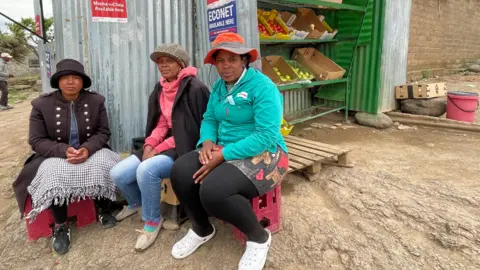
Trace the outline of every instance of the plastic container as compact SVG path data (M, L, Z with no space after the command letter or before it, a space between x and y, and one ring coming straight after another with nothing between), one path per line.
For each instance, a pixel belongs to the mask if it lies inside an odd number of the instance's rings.
M69 220L75 217L76 221L76 227L79 228L92 224L96 222L96 212L95 205L93 200L89 198L85 198L84 200L76 201L69 204L67 210L67 216ZM30 241L34 241L42 237L52 237L52 227L54 224L54 220L52 212L48 208L47 210L40 212L32 222L30 222L30 219L26 219L26 223L28 239ZM25 208L24 212L26 216L32 209L32 203L31 198L29 195L26 200Z
M478 107L479 101L479 97L478 93L471 92L457 91L449 91L447 95L447 111L446 118L459 121L470 122L475 122L475 114Z
M253 199L250 201L252 205L254 211L258 220L263 227L269 229L272 234L277 232L282 229L281 201L281 188L280 183L272 190L263 195ZM247 239L245 235L235 227L232 227L234 236L244 245Z

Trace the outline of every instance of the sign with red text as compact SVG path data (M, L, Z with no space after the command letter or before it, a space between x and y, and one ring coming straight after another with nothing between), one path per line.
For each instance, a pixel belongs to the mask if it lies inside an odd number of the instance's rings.
M35 15L35 31L37 35L42 36L41 25L41 19L40 15Z
M92 20L94 22L114 22L127 23L127 9L126 0L91 0L91 4Z
M236 0L207 0L207 14L208 22L209 38L212 42L219 34L227 32L237 32L237 27Z

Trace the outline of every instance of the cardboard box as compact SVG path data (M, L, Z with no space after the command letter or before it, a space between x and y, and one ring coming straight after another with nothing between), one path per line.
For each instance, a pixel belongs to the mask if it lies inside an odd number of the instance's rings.
M325 37L328 33L328 31L321 32L316 29L312 30L309 23L301 16L286 11L280 13L280 18L284 21L286 25L300 31L304 32L304 34L299 32L298 36L303 38L306 39L320 39Z
M395 91L396 99L426 99L430 98L446 96L447 92L446 83L430 83L428 84L409 84L397 86L395 87Z
M313 31L315 31L321 33L321 35L320 39L323 39L327 35L329 31L327 29L319 19L313 10L306 8L298 8L296 12L297 18L301 18L307 23L309 28L311 29L313 25L314 29Z
M271 79L274 83L279 84L291 83L297 81L298 77L292 68L285 61L281 56L267 56L262 59L262 72ZM282 76L289 76L290 80L286 81L282 81L279 75L275 72L274 68L278 69Z
M180 204L180 203L175 194L172 187L171 182L169 178L166 178L162 180L161 187L161 200L159 201L175 206Z
M281 82L281 81L279 77L273 69L273 68L268 62L265 58L261 58L262 73L268 77L276 84L280 84Z
M345 70L330 59L324 55L319 51L313 48L300 48L296 49L295 48L292 58L304 66L307 67L318 80L331 80L338 79L342 78L345 73Z

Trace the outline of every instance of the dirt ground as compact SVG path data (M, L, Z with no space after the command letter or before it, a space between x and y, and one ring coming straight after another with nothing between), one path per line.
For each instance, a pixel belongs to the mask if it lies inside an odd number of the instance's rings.
M266 269L480 269L480 134L418 127L418 129L400 130L393 128L381 131L355 125L348 129L310 128L310 122L295 126L294 135L351 149L355 168L324 167L316 182L309 182L298 175L289 175L282 185L283 230L274 235ZM98 224L74 231L72 247L68 254L60 257L51 253L50 238L28 243L24 222L20 220L11 189L11 181L29 150L26 142L29 102L16 104L16 109L0 113L0 244L0 269L9 269L235 269L244 249L233 237L230 226L216 223L219 235L186 260L177 261L170 256L170 249L174 242L182 237L190 225L186 224L178 231L162 231L154 246L140 254L134 252L133 248L141 223L138 217L128 220L109 230L102 230ZM333 114L315 121L330 124L339 123L341 118ZM475 90L480 90L480 77L471 82L454 81L460 85L476 84Z

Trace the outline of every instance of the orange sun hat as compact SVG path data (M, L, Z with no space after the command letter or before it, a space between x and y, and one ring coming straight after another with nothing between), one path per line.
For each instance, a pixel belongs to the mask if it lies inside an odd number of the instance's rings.
M204 64L210 64L214 65L216 60L212 57L216 52L220 50L225 50L239 55L250 54L250 63L254 62L259 58L259 54L258 50L254 48L250 48L246 47L245 42L242 36L236 33L229 32L223 33L218 35L212 43L212 48L207 54L204 60Z

